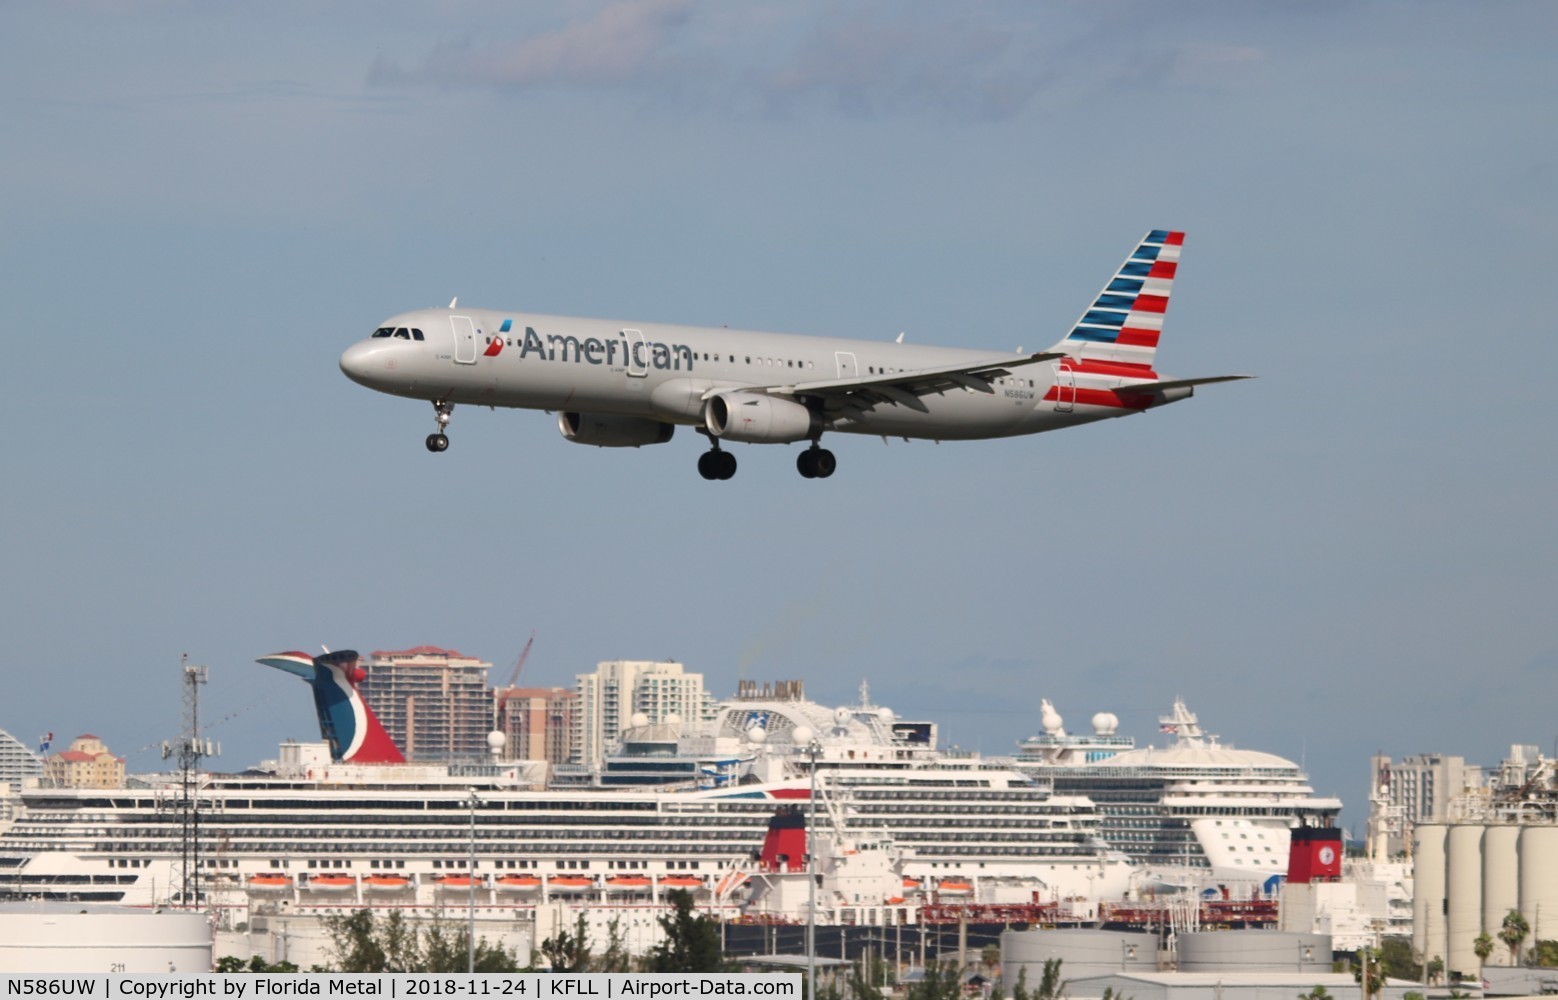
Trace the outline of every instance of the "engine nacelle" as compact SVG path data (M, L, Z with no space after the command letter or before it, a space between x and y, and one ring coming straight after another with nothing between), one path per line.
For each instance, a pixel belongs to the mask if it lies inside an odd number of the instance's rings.
M708 400L705 410L705 426L712 437L736 442L755 443L787 443L812 438L820 431L821 419L804 405L789 399L762 394L737 391L715 395Z
M558 420L560 432L570 442L601 447L637 447L668 442L672 438L675 428L673 424L637 417L609 414L561 412Z

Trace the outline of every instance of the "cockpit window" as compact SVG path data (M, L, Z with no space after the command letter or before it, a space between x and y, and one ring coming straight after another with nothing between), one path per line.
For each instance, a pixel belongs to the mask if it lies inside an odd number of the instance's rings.
M373 338L382 338L391 337L394 332L393 328L384 327L376 329L372 335Z
M411 330L412 338L417 341L423 341L424 337L423 333L420 329L412 328Z
M410 339L410 334L408 328L397 328L394 333L395 338L400 339Z

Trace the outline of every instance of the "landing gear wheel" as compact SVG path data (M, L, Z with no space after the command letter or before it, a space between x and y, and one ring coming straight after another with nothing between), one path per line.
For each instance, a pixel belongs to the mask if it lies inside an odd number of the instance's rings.
M728 480L735 474L737 463L733 454L715 448L701 454L698 460L698 471L705 480Z
M438 431L426 437L426 447L430 452L439 453L447 450L449 443L448 437L444 432L450 421L454 404L443 400L435 400L433 403Z
M836 459L832 452L815 446L797 455L797 469L804 478L829 478L836 469Z

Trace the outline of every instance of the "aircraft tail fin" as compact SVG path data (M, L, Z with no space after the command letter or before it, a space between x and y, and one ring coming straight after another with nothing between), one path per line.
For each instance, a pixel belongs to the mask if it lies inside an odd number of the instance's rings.
M300 676L311 685L322 737L328 742L334 761L359 763L404 763L404 756L363 698L356 685L367 676L356 651L341 650L315 657L302 652L287 652L260 658L258 662Z
M1150 230L1062 341L1053 348L1081 361L1099 361L1142 368L1150 376L1185 234L1180 231Z

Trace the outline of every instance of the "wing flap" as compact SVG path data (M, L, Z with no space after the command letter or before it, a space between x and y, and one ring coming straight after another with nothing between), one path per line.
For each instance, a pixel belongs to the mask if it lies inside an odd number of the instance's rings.
M1012 374L1012 369L1065 357L1064 352L1042 352L991 358L973 363L798 383L765 386L713 387L703 393L704 400L728 390L791 396L807 396L821 399L825 408L832 411L848 407L863 412L883 403L904 406L923 412L929 411L919 397L956 389L964 389L990 394L994 392L992 380Z

